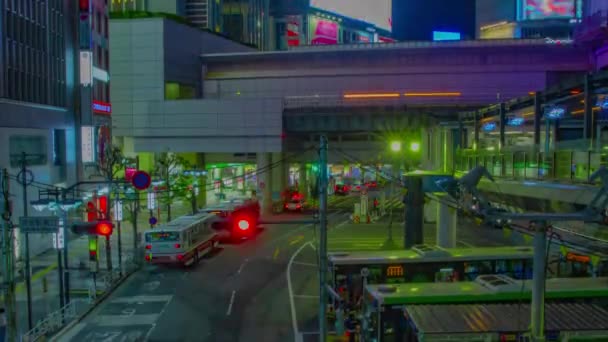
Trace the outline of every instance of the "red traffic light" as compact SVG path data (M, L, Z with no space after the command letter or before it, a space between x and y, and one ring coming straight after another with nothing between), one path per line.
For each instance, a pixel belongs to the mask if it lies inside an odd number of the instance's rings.
M79 0L79 6L80 12L84 12L88 13L89 12L90 4L90 0Z
M249 229L250 227L250 223L248 220L244 219L239 219L241 220L238 220L237 226L239 229L244 231Z
M112 234L114 226L112 222L108 221L95 221L93 222L84 222L75 224L72 226L72 230L75 234L80 235L94 235L109 236Z
M96 227L97 236L98 235L108 236L111 235L113 230L113 226L112 223L108 222L99 222Z

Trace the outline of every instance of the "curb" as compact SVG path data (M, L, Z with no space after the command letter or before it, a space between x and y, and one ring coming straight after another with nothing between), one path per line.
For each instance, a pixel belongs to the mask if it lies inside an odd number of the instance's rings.
M127 280L135 273L141 269L141 267L138 267L128 273L124 276L111 287L101 296L95 301L93 305L77 318L75 319L49 338L48 342L58 342L60 338L83 320L95 309L101 304L121 285Z

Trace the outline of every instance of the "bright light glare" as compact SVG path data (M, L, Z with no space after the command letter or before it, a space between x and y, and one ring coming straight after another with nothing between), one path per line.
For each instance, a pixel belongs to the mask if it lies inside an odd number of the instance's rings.
M249 222L246 220L239 220L237 225L240 230L248 230L250 226Z
M414 152L419 152L420 148L420 143L416 142L412 142L410 146L410 150Z
M391 141L390 147L393 152L397 152L401 151L401 142L397 141L393 141L392 143Z

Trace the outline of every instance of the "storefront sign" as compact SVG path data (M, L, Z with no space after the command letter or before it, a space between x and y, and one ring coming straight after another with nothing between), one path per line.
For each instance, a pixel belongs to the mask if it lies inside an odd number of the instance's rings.
M81 129L81 133L82 155L82 162L87 163L94 162L94 155L95 157L94 148L94 127L90 126L83 126Z
M112 111L111 104L100 101L94 100L92 106L93 111L96 113L110 115Z

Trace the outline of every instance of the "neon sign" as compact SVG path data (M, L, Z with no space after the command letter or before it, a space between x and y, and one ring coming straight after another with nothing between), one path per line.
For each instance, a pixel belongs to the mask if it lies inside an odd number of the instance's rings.
M109 116L112 112L111 104L100 101L94 100L92 106L93 111L96 113L104 114Z
M511 118L507 121L507 125L510 126L520 126L524 123L524 119L519 117L513 117L515 118Z
M495 122L490 122L483 125L482 128L484 131L489 132L495 130L497 125L496 124Z
M545 110L545 117L548 119L555 120L560 119L564 117L566 111L565 107L561 106L550 106L552 107L547 107Z

